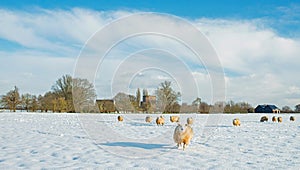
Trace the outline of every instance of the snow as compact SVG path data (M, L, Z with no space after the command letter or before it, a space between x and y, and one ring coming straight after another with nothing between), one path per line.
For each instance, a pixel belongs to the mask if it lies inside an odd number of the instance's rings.
M177 148L172 136L177 124L169 121L169 115L165 115L165 126L157 126L154 121L158 115L151 115L154 120L150 123L145 123L145 117L149 114L123 114L124 122L117 122L117 114L88 114L46 113L0 113L0 169L14 169L18 168L31 169L59 169L63 168L72 169L87 169L91 168L104 169L122 169L126 168L135 169L250 169L298 169L300 165L300 140L299 136L300 126L299 116L295 114L296 122L289 121L289 114L280 114L283 118L283 123L275 123L270 121L274 114L213 114L208 115L196 114L181 114L180 119L182 124L186 123L186 117L193 117L194 121L193 127L194 135L190 145L184 151ZM239 118L241 122L241 127L234 127L231 121L235 118ZM260 122L260 117L264 115L269 116L269 122Z

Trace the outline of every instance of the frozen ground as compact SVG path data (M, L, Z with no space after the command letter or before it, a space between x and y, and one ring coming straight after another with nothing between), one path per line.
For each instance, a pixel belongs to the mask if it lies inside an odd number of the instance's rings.
M289 114L282 115L283 123L263 122L258 122L263 114L249 114L223 115L219 114L209 115L199 115L195 114L181 115L181 122L185 123L187 117L193 117L195 121L193 127L195 134L189 147L184 151L176 149L172 137L176 124L169 121L169 115L164 115L167 123L163 126L156 126L154 122L147 124L144 120L147 114L136 114L124 115L125 120L121 122L116 121L117 115L93 114L75 114L9 113L0 113L0 169L14 169L18 168L31 169L85 169L89 168L104 169L121 169L125 168L136 169L251 169L298 169L300 165L300 117L295 114L296 122L289 122ZM232 127L232 119L238 117L241 121L241 127ZM269 120L274 115L268 114ZM158 115L152 115L153 119Z

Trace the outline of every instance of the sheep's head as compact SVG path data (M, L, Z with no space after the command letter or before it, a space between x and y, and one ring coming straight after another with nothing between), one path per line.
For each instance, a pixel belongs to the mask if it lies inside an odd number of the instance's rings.
M177 133L181 133L180 134L184 132L185 129L184 126L183 126L180 124L178 124L176 128Z

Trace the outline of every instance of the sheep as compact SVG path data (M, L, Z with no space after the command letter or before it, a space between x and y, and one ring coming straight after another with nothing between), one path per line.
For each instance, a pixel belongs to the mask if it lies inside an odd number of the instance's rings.
M193 119L194 118L191 117L187 118L187 123L188 125L192 125L193 123Z
M123 117L119 115L117 118L119 122L120 120L120 122L123 121Z
M170 121L173 122L179 122L179 118L180 120L179 116L170 116Z
M189 145L191 140L193 136L193 130L191 126L187 124L186 124L184 128L182 125L178 124L174 131L173 138L174 142L177 144L178 150L182 144L183 151L184 149L185 151L185 148Z
M295 121L295 117L294 116L290 116L290 121Z
M268 121L268 117L267 116L263 116L263 118L262 116L260 122L265 122L266 121L267 122Z
M164 125L164 117L162 116L158 117L157 116L156 123L158 125Z
M277 120L277 119L274 115L272 118L273 123L274 122L278 121Z
M238 118L234 118L236 119L233 119L233 125L236 126L240 126L240 120Z
M279 123L282 122L282 117L278 117L278 121Z
M152 121L152 117L151 116L147 116L145 119L146 122L150 123Z

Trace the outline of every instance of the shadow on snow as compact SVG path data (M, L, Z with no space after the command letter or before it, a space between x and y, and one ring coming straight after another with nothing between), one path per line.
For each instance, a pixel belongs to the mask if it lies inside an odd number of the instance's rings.
M165 148L169 147L168 145L164 144L150 144L146 143L132 142L113 142L109 143L101 143L97 145L100 145L111 146L128 147L132 147L146 149L154 149Z

